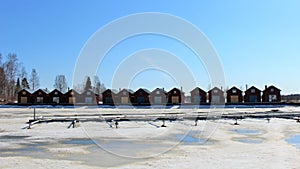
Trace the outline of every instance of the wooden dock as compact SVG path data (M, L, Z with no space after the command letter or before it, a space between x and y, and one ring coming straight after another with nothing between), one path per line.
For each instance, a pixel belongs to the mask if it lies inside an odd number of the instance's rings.
M300 123L300 112L282 112L275 110L271 111L265 112L240 112L228 113L224 114L216 112L212 113L208 112L193 112L187 113L181 112L156 114L158 113L139 114L135 113L117 114L110 113L102 114L97 113L93 114L89 113L85 114L85 113L70 115L65 115L60 114L54 115L49 115L28 120L27 125L22 129L30 129L32 125L40 123L63 122L69 122L70 124L68 128L75 127L77 122L88 122L92 121L101 122L105 122L107 123L112 122L117 124L123 121L145 121L149 122L154 121L176 121L191 120L195 121L202 120L210 120L229 119L238 120L248 118L265 119L269 121L272 118L276 118L293 119Z

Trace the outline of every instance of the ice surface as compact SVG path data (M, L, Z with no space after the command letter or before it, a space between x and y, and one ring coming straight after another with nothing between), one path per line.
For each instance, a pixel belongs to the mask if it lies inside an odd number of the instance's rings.
M234 120L224 120L198 121L198 125L194 126L195 121L166 121L166 128L161 128L162 121L141 121L137 122L133 121L120 122L118 130L104 122L81 122L78 127L67 129L68 123L48 123L36 124L29 130L23 130L22 128L28 120L32 118L33 107L27 107L19 108L2 106L0 110L0 168L46 168L82 168L181 168L278 168L300 168L300 150L295 146L299 140L299 123L292 119L271 119L269 124L265 119L241 119L238 126L232 125ZM132 109L126 106L121 109L113 107L98 108L94 107L77 107L73 108L51 107L36 107L37 117L51 115L70 115L88 113L132 114L139 115L173 113L185 113L192 114L196 108L187 108L183 109L180 107L164 109L153 109L149 108ZM196 109L202 112L215 112L222 111L222 113L259 112L269 112L275 107L245 107L241 108L233 107L211 109L207 108ZM283 112L299 112L300 108L289 106L275 108ZM194 141L200 139L207 140L212 144L194 144ZM92 144L91 139L101 144Z

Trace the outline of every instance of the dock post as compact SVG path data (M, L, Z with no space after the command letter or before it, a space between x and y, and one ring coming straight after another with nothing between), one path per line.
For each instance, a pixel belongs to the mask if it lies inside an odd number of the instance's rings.
M234 125L239 125L237 121L237 119L239 118L235 117L235 121Z
M166 127L165 122L165 120L163 120L163 125L162 123L161 127Z
M36 120L36 110L34 106L33 115L34 120Z
M72 121L72 128L75 128L75 121L76 120Z
M117 120L115 123L116 128L118 128L118 124L119 124Z

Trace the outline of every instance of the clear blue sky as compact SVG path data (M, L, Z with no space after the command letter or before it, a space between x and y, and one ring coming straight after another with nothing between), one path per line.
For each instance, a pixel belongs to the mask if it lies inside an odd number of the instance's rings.
M48 0L43 1L33 0L0 0L0 52L4 56L11 52L16 53L19 59L27 69L28 75L33 67L39 72L41 87L53 88L55 76L59 74L65 74L70 85L72 81L73 72L76 61L82 47L93 33L106 24L121 17L131 14L145 12L160 12L172 14L187 20L197 26L209 39L218 53L224 69L227 86L237 86L254 85L263 90L265 84L279 86L284 94L293 93L300 93L300 20L300 1L296 0L283 1L279 0L250 0L206 1L197 0L193 1L157 0L146 1L140 0L110 1ZM158 36L147 35L140 37L133 37L113 49L99 67L99 77L106 86L110 88L111 82L110 78L116 66L127 56L138 50L145 48L158 48L167 50L177 55L186 62L191 71L198 72L196 78L196 84L206 90L210 82L204 68L193 62L192 53L181 44L173 40ZM174 79L160 72L149 70L137 75L130 86L134 90L140 87L145 87L151 90L157 87L164 87L168 90L175 85ZM189 92L190 88L185 88L184 82L183 85L185 92ZM162 82L163 76L167 78Z

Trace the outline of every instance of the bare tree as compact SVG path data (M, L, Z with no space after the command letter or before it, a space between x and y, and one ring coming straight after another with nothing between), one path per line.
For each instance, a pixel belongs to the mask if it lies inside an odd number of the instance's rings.
M19 63L18 62L17 55L11 53L7 55L7 61L5 63L4 69L6 77L6 83L7 81L6 88L7 92L6 94L7 100L11 101L15 99L15 89L14 91L15 85L15 78L17 77L18 73L18 67Z
M100 99L101 101L102 99L102 91L103 93L106 89L103 83L102 84L98 76L94 76L94 82L93 91L97 94L99 95Z
M5 72L3 66L0 66L0 95L4 96L5 92L5 80L6 82Z
M25 67L23 66L21 70L20 77L22 79L26 78L27 80L27 72Z
M98 94L101 94L104 90L105 92L106 88L103 82L102 84L101 81L100 81L98 76L95 76L94 79L94 92Z
M39 81L39 77L37 72L36 69L32 69L32 70L29 81L30 81L32 91L33 90L37 90L35 89L39 88L40 84Z
M105 83L101 83L100 88L100 94L106 90L106 88L104 84Z
M6 79L5 72L3 63L2 62L2 56L0 52L0 96L1 100L5 100L6 99L5 96L5 89L6 85L5 87Z
M0 52L0 65L2 65L2 54Z
M80 84L73 85L73 89L78 92L81 93L83 92L84 86L82 83L78 83Z
M94 76L94 82L93 89L94 93L99 94L100 94L100 90L101 84L100 80L98 76Z
M55 88L64 93L64 91L65 93L68 87L67 81L65 75L57 75L55 79L55 81L54 88Z

